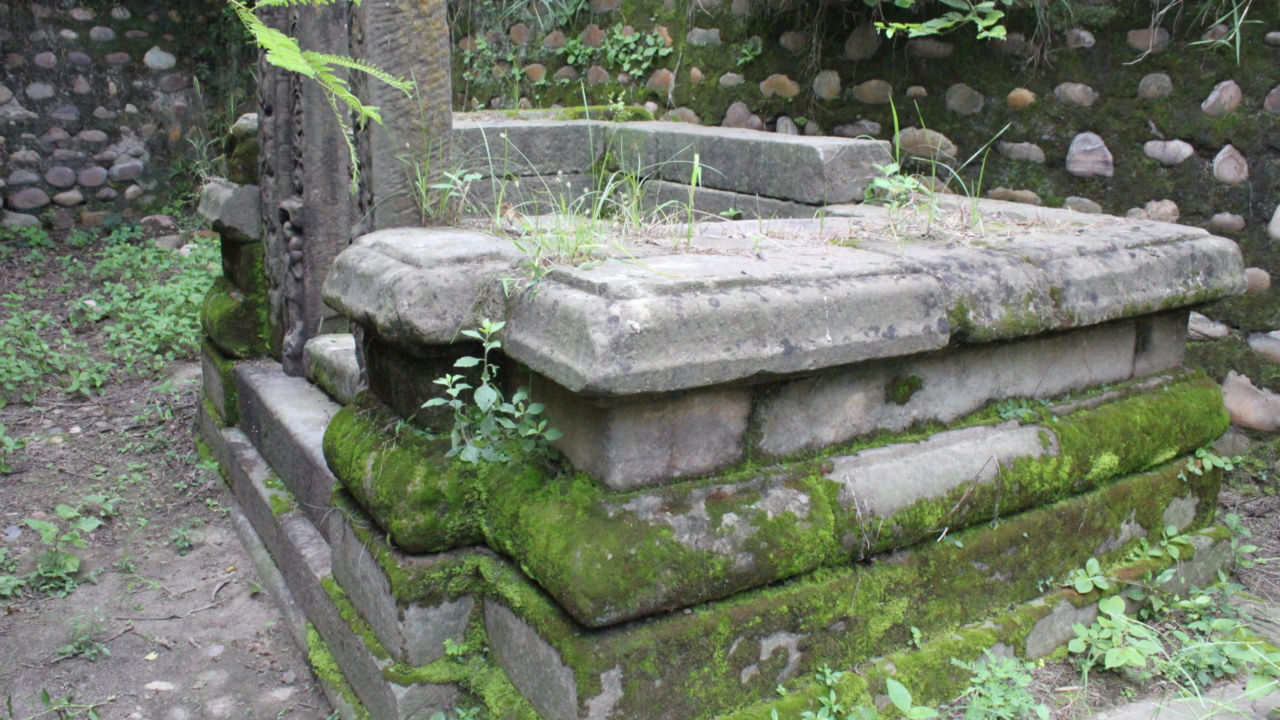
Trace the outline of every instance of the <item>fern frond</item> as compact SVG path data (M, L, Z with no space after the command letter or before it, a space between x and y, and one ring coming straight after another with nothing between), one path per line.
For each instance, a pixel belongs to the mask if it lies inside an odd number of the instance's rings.
M408 93L414 86L412 81L396 77L380 69L366 61L355 58L310 52L304 52L304 55L322 62L360 71L369 75L395 88Z

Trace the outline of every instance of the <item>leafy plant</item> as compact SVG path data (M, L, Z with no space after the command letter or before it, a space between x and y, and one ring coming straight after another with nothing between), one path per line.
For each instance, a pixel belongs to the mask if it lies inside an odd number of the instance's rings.
M66 659L76 657L82 658L91 662L110 655L110 651L105 644L95 639L94 635L101 633L101 626L97 623L89 623L86 627L77 620L73 622L73 630L71 639L68 644L57 649L56 656L60 659Z
M170 543L180 556L184 556L190 552L194 546L189 530L184 525L174 529L170 537Z
M12 597L20 593L27 583L26 579L15 575L17 568L16 558L11 557L7 548L0 548L0 599Z
M1030 674L1030 665L1016 658L995 656L988 649L983 660L966 662L953 658L951 663L969 671L973 676L969 686L959 698L964 701L964 716L966 720L1023 720L1034 715L1041 720L1048 720L1049 711L1047 706L1036 701L1029 688L1033 680Z
M605 38L601 46L607 64L617 71L627 73L634 78L638 78L648 71L658 59L671 54L672 48L667 47L664 38L655 32L644 33L634 30L629 34L624 33L624 26L618 22Z
M1158 635L1150 627L1126 615L1125 599L1117 594L1099 601L1098 608L1100 615L1097 621L1088 627L1080 623L1072 625L1076 636L1068 644L1069 652L1081 655L1080 662L1085 674L1100 662L1106 670L1123 669L1139 673L1143 678L1152 674L1147 671L1153 659L1158 657L1164 650Z
M438 397L427 401L422 407L447 406L453 410L454 424L451 433L452 448L445 456L457 456L468 463L477 464L482 460L493 462L510 462L517 451L529 452L540 449L563 435L559 431L548 427L546 419L539 419L544 407L541 403L528 403L528 390L521 388L507 401L496 384L498 368L490 359L491 352L500 348L502 344L494 337L506 324L483 319L479 330L465 330L464 335L480 341L483 347L483 357L461 357L454 365L459 368L479 368L479 385L469 385L462 375L447 375L434 381L444 387L448 398ZM463 399L462 394L468 390L472 391L470 403Z
M1071 587L1081 594L1086 594L1096 589L1106 590L1110 588L1110 581L1102 573L1099 561L1092 557L1087 560L1084 568L1077 568L1069 573L1066 582L1062 585Z
M0 474L10 474L13 470L12 463L12 459L19 451L25 447L25 442L8 435L7 430L4 424L0 423Z
M763 39L759 36L752 36L747 40L736 46L738 53L738 57L736 61L736 66L741 67L751 63L757 59L763 52Z
M102 520L96 517L83 515L76 509L61 503L55 509L55 515L67 523L65 529L57 523L33 518L24 519L24 523L39 534L41 543L48 549L36 558L36 569L32 577L34 589L61 597L65 596L74 591L78 584L76 576L80 569L81 561L69 548L87 548L86 536L101 526Z
M939 17L920 23L877 22L875 26L891 38L898 32L906 32L910 38L948 33L970 23L975 26L978 39L1002 39L1006 37L1006 28L1000 23L1006 14L999 8L1000 4L1006 7L1014 5L1014 0L987 0L975 3L968 0L939 0L944 4L955 9ZM912 8L915 4L915 0L894 0L894 4L901 8ZM863 0L873 6L878 5L878 0Z
M581 39L576 37L571 37L566 39L563 46L555 50L556 54L564 58L566 65L581 66L589 64L599 51L599 49L583 43Z

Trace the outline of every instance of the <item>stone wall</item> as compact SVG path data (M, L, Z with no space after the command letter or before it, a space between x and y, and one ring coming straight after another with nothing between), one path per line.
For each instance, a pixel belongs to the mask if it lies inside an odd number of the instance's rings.
M209 117L236 118L236 97L226 92L240 78L235 69L244 55L236 28L219 1L179 2L172 0L123 0L117 3L0 3L0 39L6 51L0 95L0 141L6 226L44 222L60 228L101 226L112 216L133 217L149 214L188 192L199 144L209 138Z
M1268 235L1280 185L1280 23L1273 5L1243 28L1239 43L1196 17L1199 2L1166 16L1152 32L1150 3L1103 0L1083 4L1053 3L1041 17L1029 9L1009 11L1009 41L978 41L971 25L934 39L876 34L871 9L863 3L821 3L789 0L594 0L585 4L512 1L495 5L457 0L452 5L454 108L464 110L612 103L643 104L669 119L787 133L893 138L895 123L942 132L953 166L974 157L962 174L969 194L1119 215L1129 213L1205 227L1241 242L1247 264L1280 272L1280 258L1273 246L1280 224ZM1267 295L1226 305L1216 313L1238 326L1261 331L1280 326L1280 304ZM948 9L940 3L928 4L922 15L899 9L880 3L886 21L917 22ZM639 48L658 48L642 73L623 72ZM951 171L922 162L911 169L946 179Z

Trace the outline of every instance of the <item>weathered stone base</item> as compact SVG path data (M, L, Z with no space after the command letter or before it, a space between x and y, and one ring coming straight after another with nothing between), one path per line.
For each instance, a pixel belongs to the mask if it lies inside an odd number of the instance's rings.
M926 703L943 699L961 679L946 664L951 657L970 659L999 644L1027 657L1039 657L1070 639L1070 623L1090 620L1098 598L1060 589L1043 596L1048 578L1060 578L1096 555L1119 576L1133 578L1164 569L1156 560L1125 566L1128 544L1170 525L1193 532L1212 518L1219 476L1184 473L1187 456L1170 457L1155 469L1103 482L1096 489L1007 518L996 509L998 522L945 533L949 542L927 542L863 561L807 572L784 582L597 631L579 624L516 565L485 548L469 547L432 555L408 555L387 545L385 537L343 492L320 499L317 488L333 488L333 476L324 465L319 438L338 408L315 388L268 363L241 363L234 371L244 432L224 426L212 401L201 402L200 432L225 471L250 529L272 556L290 600L290 624L299 625L299 609L310 624L306 647L345 717L403 720L428 717L438 709L484 703L500 717L524 720L704 718L731 713L741 720L767 720L775 706L781 715L815 708L819 689L806 681L817 668L861 666L861 675L849 673L841 684L851 702L871 702L891 672ZM1225 533L1211 529L1191 539L1195 557L1181 568L1183 583L1205 585L1232 558ZM1072 409L1089 414L1127 406L1124 389L1062 407L1062 421L1042 420L1067 442ZM1129 401L1177 393L1156 384L1141 386ZM913 627L925 635L923 650L910 649ZM792 690L783 698L774 693L779 683ZM310 508L293 490L312 496Z

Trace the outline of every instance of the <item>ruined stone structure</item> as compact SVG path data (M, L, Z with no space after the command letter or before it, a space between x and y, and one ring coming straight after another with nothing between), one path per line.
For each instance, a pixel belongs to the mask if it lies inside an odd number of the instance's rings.
M848 701L872 703L892 675L933 701L952 689L950 658L973 659L988 648L1037 659L1063 644L1118 585L1081 596L1058 581L1095 556L1117 577L1158 576L1168 561L1130 555L1135 541L1175 528L1189 546L1166 588L1205 584L1230 560L1229 540L1212 522L1220 474L1194 457L1228 427L1218 385L1183 366L1188 309L1246 289L1238 246L1197 228L985 201L935 200L940 225L930 239L896 243L904 218L895 210L856 204L890 154L882 141L784 136L652 122L474 120L437 139L435 117L393 97L380 98L387 127L360 131L361 193L351 200L346 175L324 169L348 151L304 87L266 72L262 88L263 192L221 181L206 189L204 210L222 232L227 276L206 305L205 390L199 429L243 508L236 523L344 717L427 718L439 710L483 705L499 717L557 720L792 717L818 705L817 669L859 666L839 681ZM458 166L476 171L471 205L513 198L526 210L551 197L578 198L617 168L652 168L642 203L652 208L681 196L684 217L715 219L607 239L589 263L548 263L532 274L534 238L557 227L528 219L517 247L500 222L490 230L422 227L397 142L422 152L451 145ZM480 371L460 358L483 354L470 335L486 320L505 322L491 357L507 398L523 386L561 435L549 451L510 449L511 460L469 464L451 454L452 413L426 404L444 393L439 377ZM400 53L393 45L440 19L407 3L363 3L360 16L278 15L272 21L318 43L346 38L366 58L413 58L431 72L433 55ZM706 170L693 188L692 157Z

